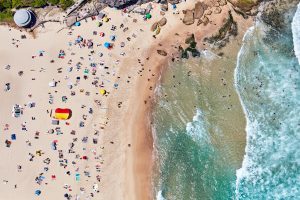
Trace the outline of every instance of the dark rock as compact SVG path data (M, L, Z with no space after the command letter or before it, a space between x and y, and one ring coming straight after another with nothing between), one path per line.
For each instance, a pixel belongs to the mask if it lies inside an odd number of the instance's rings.
M150 2L152 0L100 0L100 2L105 4L111 7L116 7L114 8L122 9L129 6L136 4L142 4Z
M185 41L186 44L190 44L191 42L195 42L195 39L194 34L189 34L185 40Z
M167 52L163 50L157 50L157 52L158 54L163 56L167 56Z

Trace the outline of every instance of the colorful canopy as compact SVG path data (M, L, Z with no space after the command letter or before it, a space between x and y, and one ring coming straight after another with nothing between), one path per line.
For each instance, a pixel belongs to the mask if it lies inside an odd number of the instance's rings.
M105 95L106 94L106 90L104 89L100 89L100 94Z
M55 113L54 118L57 119L62 120L66 120L70 118L71 116L72 111L69 109L57 108L56 110L55 108Z
M107 42L105 42L104 45L104 47L109 48L111 47L111 44Z

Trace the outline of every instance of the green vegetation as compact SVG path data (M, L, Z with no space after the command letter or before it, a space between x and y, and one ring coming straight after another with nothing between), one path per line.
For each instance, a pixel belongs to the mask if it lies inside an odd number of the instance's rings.
M44 7L48 5L56 5L60 6L64 10L74 4L74 0L0 0L0 22L8 22L12 21L13 15L13 11L12 13L11 9L16 8L18 9L24 7L30 7L39 8Z

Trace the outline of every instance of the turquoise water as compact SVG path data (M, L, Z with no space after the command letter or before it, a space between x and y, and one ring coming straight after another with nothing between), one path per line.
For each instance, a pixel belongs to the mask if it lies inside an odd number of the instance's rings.
M160 166L159 178L157 190L157 199L200 199L227 199L234 194L235 180L235 171L232 166L227 165L226 158L216 145L217 141L211 135L214 129L218 129L207 119L211 114L209 111L205 112L200 110L201 102L205 104L209 102L209 99L204 99L197 88L200 88L202 84L198 81L198 77L187 79L183 77L181 81L181 85L177 84L175 89L172 85L165 84L162 89L161 87L159 92L165 94L170 98L162 98L156 111L155 116L155 128L157 137L155 142L158 153L158 158ZM186 75L189 63L180 63L180 66L176 66L172 73L177 75L179 71ZM175 83L171 80L170 83Z
M236 85L241 97L247 117L247 146L242 168L237 173L237 184L236 189L237 199L251 199L255 200L266 199L300 199L300 193L300 103L300 67L298 61L293 52L293 48L299 45L300 38L294 38L294 44L292 32L289 25L286 32L271 30L261 23L258 23L248 31L244 38L244 44L239 54L238 61L238 66L236 70ZM299 26L300 16L300 8L296 14L299 18L295 19Z
M233 150L229 147L233 144L227 141L223 142L225 133L219 124L214 121L217 115L214 111L217 97L212 91L215 86L207 87L208 80L194 72L193 76L187 77L189 70L205 65L210 67L209 61L198 60L180 63L171 67L166 74L162 84L157 90L159 101L154 113L155 146L158 164L158 173L155 179L155 186L156 200L203 200L210 199L214 200L233 199L259 200L266 199L299 199L300 195L300 80L300 67L295 54L299 56L299 32L294 30L300 27L298 18L294 18L293 27L294 35L290 25L283 31L270 29L259 21L245 35L243 45L237 57L237 66L235 72L235 85L240 97L247 120L247 142L242 167L237 171L237 164L232 164ZM228 60L228 64L233 62Z

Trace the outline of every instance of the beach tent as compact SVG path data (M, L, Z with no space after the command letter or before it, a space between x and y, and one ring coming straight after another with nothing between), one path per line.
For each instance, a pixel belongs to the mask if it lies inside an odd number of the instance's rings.
M56 87L56 83L57 85L56 81L52 81L50 82L49 83L49 87Z
M65 109L61 108L57 108L56 110L55 108L55 113L54 118L60 120L66 120L70 118L72 113L72 111L70 109L64 108Z
M80 181L80 174L76 173L75 178L76 181Z
M12 140L16 140L16 134L12 134L11 137Z
M100 94L105 95L106 94L106 90L104 89L100 89Z

